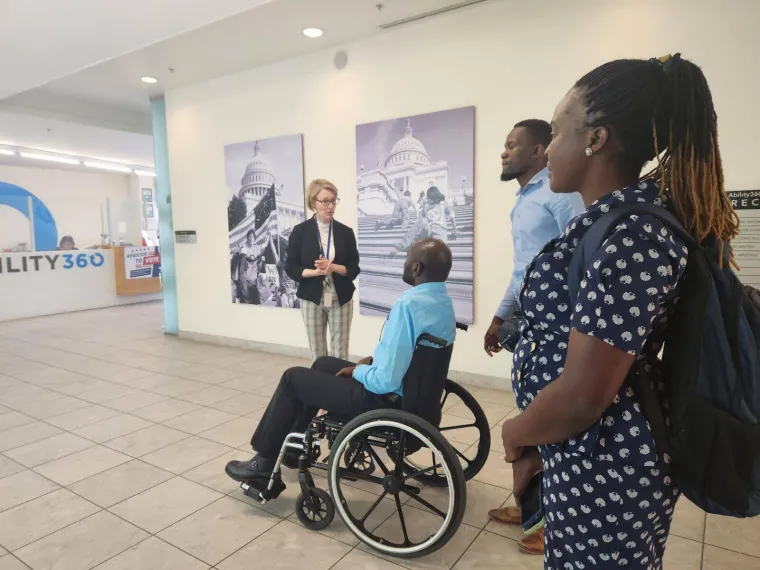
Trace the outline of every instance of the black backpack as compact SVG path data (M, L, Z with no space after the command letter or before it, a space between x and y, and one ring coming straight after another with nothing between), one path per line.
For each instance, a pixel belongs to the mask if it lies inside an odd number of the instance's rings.
M752 517L760 513L760 292L742 284L730 268L725 247L723 267L719 266L720 249L717 240L709 239L700 244L693 239L674 215L662 207L646 204L630 204L618 207L598 219L581 239L571 259L568 274L568 286L572 299L576 298L587 268L604 241L617 225L632 214L655 216L686 242L689 249L687 266L680 288L680 300L669 318L663 352L663 379L670 407L664 415L657 389L640 366L634 366L626 381L636 385L659 452L668 454L672 460L675 482L684 495L706 512L737 517Z

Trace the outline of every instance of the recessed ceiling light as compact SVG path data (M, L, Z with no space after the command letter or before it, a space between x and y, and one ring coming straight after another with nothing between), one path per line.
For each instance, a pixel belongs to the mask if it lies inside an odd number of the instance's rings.
M158 82L158 79L148 76L146 76L141 78L141 81L145 83L154 84Z
M322 36L323 35L323 31L321 29L317 28L307 28L303 30L303 34L308 37L311 38L317 38Z

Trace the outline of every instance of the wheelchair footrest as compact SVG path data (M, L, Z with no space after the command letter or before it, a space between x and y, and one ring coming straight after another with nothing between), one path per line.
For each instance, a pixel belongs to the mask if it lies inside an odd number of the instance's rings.
M276 479L271 490L267 488L268 486L268 481L262 481L263 484L259 487L253 482L242 483L241 488L245 495L263 504L269 501L276 499L286 489L286 485L279 479Z

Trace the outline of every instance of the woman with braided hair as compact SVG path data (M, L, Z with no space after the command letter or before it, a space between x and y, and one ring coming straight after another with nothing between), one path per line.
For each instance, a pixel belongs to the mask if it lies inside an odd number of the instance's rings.
M574 298L568 288L568 264L581 238L602 215L624 205L643 203L669 209L696 240L717 239L727 245L737 233L738 221L725 194L715 112L708 84L700 68L677 55L653 60L617 60L601 66L580 79L558 105L552 122L553 140L548 150L551 190L560 193L579 191L588 209L572 221L560 237L548 243L528 267L518 301L528 321L514 354L513 387L522 414L504 423L502 433L507 461L513 462L517 500L532 477L544 470L545 568L555 570L592 568L661 569L673 512L680 493L671 480L670 457L658 452L635 385L624 381L631 371L645 370L648 377L662 388L659 354L668 320L678 299L689 253L682 239L654 214L629 215L615 226L589 264ZM660 162L653 171L642 176L644 166L654 158Z

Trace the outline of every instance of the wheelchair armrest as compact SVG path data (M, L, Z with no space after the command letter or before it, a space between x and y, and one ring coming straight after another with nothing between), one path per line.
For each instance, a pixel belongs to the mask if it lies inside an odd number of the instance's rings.
M462 323L456 322L456 328L466 332L468 329L468 325Z
M435 336L428 333L423 333L417 338L416 346L419 346L421 341L425 341L430 343L437 348L444 348L448 346L448 342L440 338Z

